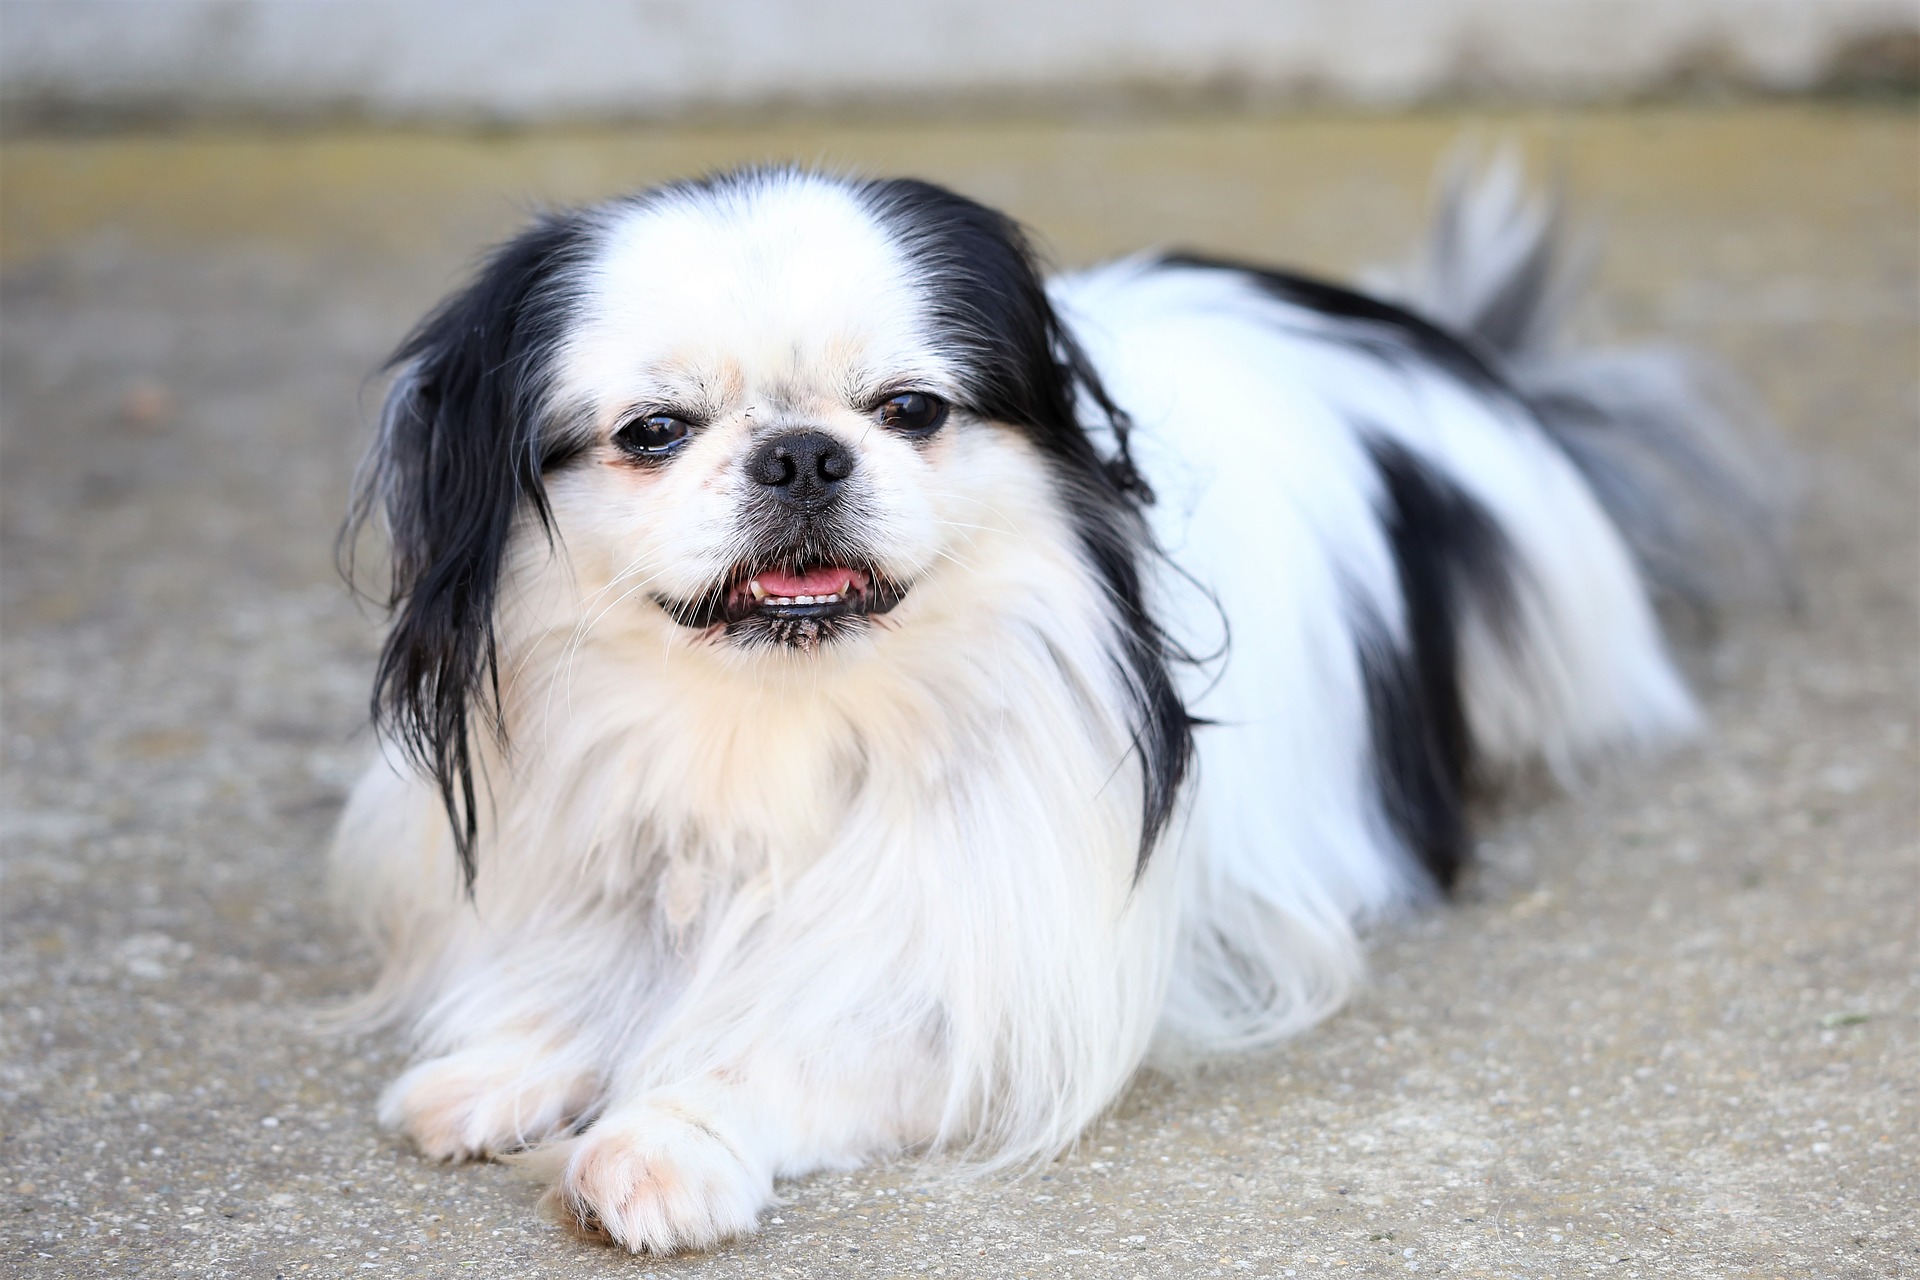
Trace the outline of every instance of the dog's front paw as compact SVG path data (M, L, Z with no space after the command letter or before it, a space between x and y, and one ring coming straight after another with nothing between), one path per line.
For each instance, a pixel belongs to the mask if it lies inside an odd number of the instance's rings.
M571 1225L639 1252L658 1254L704 1249L756 1229L759 1210L772 1200L771 1173L751 1162L715 1124L692 1108L658 1098L608 1115L579 1137L534 1156L559 1163L557 1180L547 1200Z
M397 1079L382 1096L378 1117L384 1126L405 1132L427 1158L450 1161L485 1158L524 1148L560 1133L593 1104L597 1082L587 1073L552 1068L527 1055L488 1049L472 1049L421 1062Z

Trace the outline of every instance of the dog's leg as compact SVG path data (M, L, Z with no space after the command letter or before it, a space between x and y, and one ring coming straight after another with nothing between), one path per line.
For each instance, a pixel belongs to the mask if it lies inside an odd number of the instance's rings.
M912 1063L913 1054L875 1048L866 1067L835 1078L809 1067L803 1047L767 1044L739 1068L717 1067L701 1076L643 1089L614 1101L583 1135L536 1151L534 1161L554 1180L548 1202L573 1224L639 1252L664 1253L707 1248L755 1229L759 1212L773 1200L773 1177L853 1164L881 1150L898 1149L929 1121L911 1083L932 1079L924 1062ZM854 1068L843 1050L827 1055L843 1069Z
M427 1157L443 1160L485 1159L559 1136L591 1113L604 1093L607 1066L639 1010L622 996L652 985L645 968L611 967L607 958L633 955L629 934L618 922L575 918L563 939L538 930L510 937L472 925L454 946L432 986L422 993L413 1030L424 1056L385 1090L378 1113L382 1124L406 1133Z
M536 1025L499 1028L460 1049L417 1063L390 1085L381 1098L379 1117L384 1126L405 1132L427 1158L449 1161L487 1158L534 1144L563 1132L592 1108L600 1087L599 1075L581 1048Z
M759 1213L773 1199L773 1179L827 1167L843 1167L930 1137L938 1126L943 1076L937 1040L929 1031L933 1001L915 1001L894 965L863 955L775 948L740 963L715 984L690 995L671 1020L611 1081L606 1105L585 1133L532 1151L525 1160L552 1183L548 1201L569 1223L638 1252L665 1253L708 1247L754 1229Z
M1091 911L1082 930L1061 930L1043 948L1006 938L1000 947L975 949L950 933L927 946L937 927L814 918L759 936L755 953L710 984L697 983L666 1025L611 1076L606 1105L583 1133L536 1149L526 1158L551 1185L548 1202L567 1222L636 1251L662 1254L709 1247L754 1230L759 1213L773 1200L773 1179L839 1167L948 1139L991 1142L996 1153L1021 1159L1063 1146L1120 1091L1143 1051L1160 995L1161 922L1132 911L1118 921ZM964 962L943 972L939 962L952 954ZM979 913L955 904L955 917L971 920Z

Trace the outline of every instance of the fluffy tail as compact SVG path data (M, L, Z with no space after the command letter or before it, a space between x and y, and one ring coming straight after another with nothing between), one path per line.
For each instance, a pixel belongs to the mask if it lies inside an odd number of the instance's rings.
M1762 410L1731 375L1686 350L1662 344L1571 350L1562 341L1567 315L1582 292L1591 268L1590 238L1569 246L1559 201L1528 191L1515 153L1505 150L1489 161L1463 146L1443 166L1428 244L1422 257L1390 288L1415 308L1474 344L1508 375L1548 432L1577 466L1627 541L1656 597L1690 606L1699 615L1757 586L1791 594L1783 546L1791 497L1784 449Z

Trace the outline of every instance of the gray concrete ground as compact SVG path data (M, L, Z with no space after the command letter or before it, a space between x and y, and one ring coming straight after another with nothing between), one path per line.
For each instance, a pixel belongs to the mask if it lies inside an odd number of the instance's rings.
M0 416L4 421L4 962L0 964L0 1271L10 1275L945 1276L1920 1275L1920 992L1916 991L1919 478L1916 123L1907 107L1761 107L1468 120L1455 116L434 137L381 134L8 140L0 159ZM387 346L527 200L582 197L737 158L795 155L940 177L1029 218L1065 261L1166 240L1338 269L1397 251L1414 231L1431 162L1464 123L1516 129L1609 224L1611 250L1586 327L1619 334L1677 331L1750 375L1804 454L1805 507L1797 538L1805 611L1746 610L1691 660L1718 724L1704 745L1487 815L1480 866L1458 902L1378 939L1374 983L1346 1012L1292 1044L1178 1078L1148 1075L1077 1152L1025 1180L952 1181L937 1164L804 1179L758 1237L708 1256L661 1263L577 1242L537 1217L534 1189L500 1166L433 1167L371 1125L372 1098L397 1065L389 1043L343 1043L312 1030L313 1016L367 981L369 959L323 910L320 851L366 739L360 724L376 629L332 577L328 547L365 424L363 380Z

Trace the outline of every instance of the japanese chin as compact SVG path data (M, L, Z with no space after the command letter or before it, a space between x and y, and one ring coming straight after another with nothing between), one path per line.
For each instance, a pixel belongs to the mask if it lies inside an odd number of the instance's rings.
M1661 635L1659 598L1690 595L1698 493L1765 520L1728 457L1726 409L1680 360L1655 351L1567 353L1555 340L1568 281L1551 211L1502 164L1446 184L1425 262L1389 296L1209 256L1154 254L1047 279L1015 222L937 185L768 167L725 173L539 219L405 340L347 536L373 522L390 542L392 617L373 696L385 751L353 791L336 839L335 882L385 956L369 1011L408 1032L418 1060L384 1094L379 1116L438 1160L522 1153L566 1219L638 1252L702 1248L752 1229L777 1180L911 1150L997 1166L1049 1158L1113 1103L1145 1058L1264 1044L1326 1016L1356 983L1365 925L1446 890L1469 852L1462 796L1501 774L1667 743L1700 721Z

